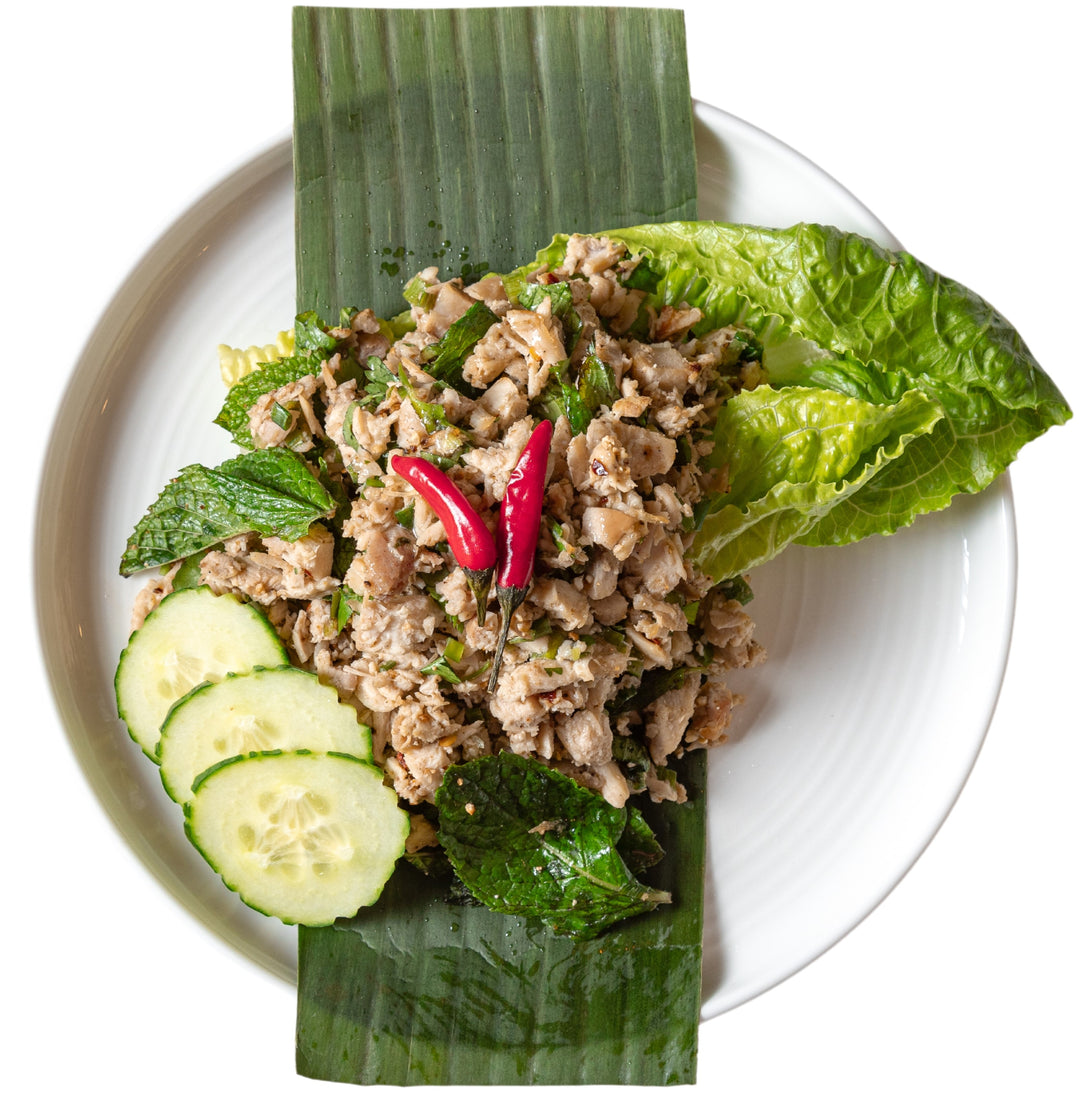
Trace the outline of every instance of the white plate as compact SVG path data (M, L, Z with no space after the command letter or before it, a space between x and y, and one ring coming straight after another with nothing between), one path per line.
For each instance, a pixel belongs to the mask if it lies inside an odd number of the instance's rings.
M1008 480L894 536L836 550L791 549L756 575L753 611L771 660L738 684L748 697L731 742L711 757L703 1018L710 1018L767 989L818 956L865 916L911 866L947 814L974 762L996 701L1009 643L1015 586L1014 528ZM279 977L295 979L295 931L249 910L221 884L185 839L177 810L116 716L111 682L138 582L125 582L116 572L127 534L166 480L187 462L213 463L233 453L224 432L212 424L222 398L214 347L267 342L294 314L291 146L285 139L222 181L177 220L124 283L87 344L61 403L42 477L35 554L40 635L61 721L99 800L146 867L209 929ZM882 225L834 180L776 140L716 109L696 105L701 217L779 225L803 219L831 223L897 245Z

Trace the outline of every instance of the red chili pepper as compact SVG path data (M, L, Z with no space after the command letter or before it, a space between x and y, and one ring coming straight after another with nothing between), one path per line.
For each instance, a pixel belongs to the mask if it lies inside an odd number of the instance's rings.
M478 621L482 624L486 614L488 597L497 557L495 541L490 531L480 516L447 474L426 459L395 454L390 461L392 470L411 484L437 514L443 525L451 551L464 572L477 604Z
M547 466L553 430L552 421L542 420L534 430L509 478L498 520L498 571L496 579L496 595L502 614L502 625L488 684L489 694L495 690L504 650L513 614L524 600L532 577L541 521Z

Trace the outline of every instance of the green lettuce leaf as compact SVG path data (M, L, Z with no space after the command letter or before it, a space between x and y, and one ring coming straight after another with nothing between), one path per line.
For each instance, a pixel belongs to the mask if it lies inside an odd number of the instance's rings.
M803 538L810 543L841 543L904 526L918 514L946 507L956 493L981 491L1009 465L1024 444L1072 415L1062 395L1008 320L972 290L934 271L907 252L889 250L864 237L827 226L800 224L783 231L702 221L612 232L633 250L647 251L652 267L664 271L657 292L664 300L702 305L710 326L743 319L778 346L793 336L819 350L793 354L783 368L773 367L780 353L765 351L770 383L830 389L874 403L896 403L906 391L917 390L942 406L942 424L911 443L897 460Z
M745 524L757 526L757 546L729 548L731 563L718 561L722 547L710 541L716 535L728 543L735 515L722 509L698 532L693 551L717 570L732 571L737 556L763 562L790 540L811 545L841 544L908 525L918 515L946 507L957 493L981 491L1009 465L1023 445L1072 414L1062 395L1006 318L970 289L934 271L908 253L890 251L864 237L821 225L803 224L780 230L712 222L681 222L620 229L602 233L626 243L631 253L644 255L655 288L647 303L697 306L704 312L698 331L741 321L766 342L764 362L772 387L794 388L791 398L811 398L797 391L828 390L878 406L898 404L913 391L941 408L935 427L913 429L902 445L861 458L868 473L846 473L838 500L833 470L822 462L821 498L811 498L815 481L804 481L786 495L799 517L781 518L785 482L777 479L771 518L765 520L760 475L744 488L733 474L731 505L743 497ZM526 271L544 262L558 266L565 254L566 236L556 236ZM820 413L820 406L808 406L807 414Z
M643 886L620 854L620 847L636 857L654 860L659 848L639 815L629 822L630 810L613 807L600 796L538 762L506 751L449 768L435 798L440 813L439 838L459 878L476 898L495 911L539 918L557 933L583 938L593 937L615 922L671 902L671 894Z
M165 487L136 526L129 539L119 568L122 576L189 557L229 537L247 531L294 540L306 534L314 521L332 515L336 506L333 499L303 459L287 449L273 448L246 452L211 469L197 464L183 468Z
M757 387L729 400L718 414L711 464L727 466L731 492L711 499L696 512L700 522L689 554L698 566L718 582L738 575L769 559L807 533L899 459L917 439L930 433L944 417L942 406L917 390L905 392L898 403L880 405L822 389Z

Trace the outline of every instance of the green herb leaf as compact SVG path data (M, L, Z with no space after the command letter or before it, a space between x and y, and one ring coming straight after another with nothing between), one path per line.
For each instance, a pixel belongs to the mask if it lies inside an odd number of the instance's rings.
M321 360L331 354L337 347L337 340L326 331L318 314L312 309L296 316L294 325L296 350L300 353L313 354Z
M590 351L583 360L577 384L583 405L592 415L602 406L611 407L620 396L613 368Z
M699 668L692 666L681 666L671 669L661 668L651 669L642 673L638 686L620 691L609 704L610 712L614 715L643 710L663 694L681 687L691 673L699 672Z
M587 429L593 415L583 400L576 384L569 377L569 361L564 361L553 367L544 389L531 407L537 415L552 421L557 421L559 417L566 417L574 435L582 433Z
M360 403L363 408L373 409L383 402L387 395L389 387L400 382L398 375L391 370L380 357L371 354L360 368L362 373L359 386L365 393Z
M267 363L243 377L231 387L214 423L227 430L237 445L250 450L254 447L248 411L260 397L319 370L320 363L309 357L291 357Z
M609 805L602 797L538 762L506 751L449 768L435 799L440 812L440 839L456 872L469 891L493 911L539 917L556 932L589 938L621 919L653 910L672 899L669 893L646 887L636 880L617 848L627 828L627 812Z
M558 282L548 285L527 281L518 292L518 303L534 312L545 298L551 300L551 313L563 326L565 352L572 355L582 329L582 320L573 305L573 291L570 282Z
M499 322L498 318L482 301L477 301L459 318L452 323L438 341L424 348L421 354L421 361L425 370L432 378L468 395L475 394L474 388L463 379L463 365L475 346L491 326Z
M147 568L185 558L234 535L249 531L295 540L306 534L313 522L334 514L335 502L303 459L290 450L273 448L247 452L212 469L197 464L184 468L165 488L133 530L120 565L120 573L126 576Z

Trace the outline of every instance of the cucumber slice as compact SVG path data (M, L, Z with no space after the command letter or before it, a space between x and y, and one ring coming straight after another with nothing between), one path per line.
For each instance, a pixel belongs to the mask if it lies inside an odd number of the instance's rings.
M306 671L290 666L259 668L248 674L230 676L219 682L201 684L174 703L163 724L157 750L163 784L171 797L182 805L193 797L192 784L200 773L228 758L252 752L305 750L342 752L370 761L372 749L370 729L359 722L355 709L340 702L337 691Z
M285 647L269 622L255 606L243 603L231 594L215 595L209 588L203 586L176 591L165 597L131 636L119 660L114 683L118 711L134 740L154 762L161 726L172 704L201 682L222 680L227 674L248 672L257 665L272 666L289 663Z
M294 752L290 753L260 753L227 760L204 773L196 782L194 796L185 806L187 836L228 886L250 907L289 924L327 925L375 902L402 852L409 829L408 816L376 767L347 754Z

